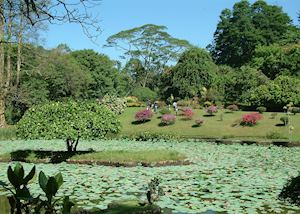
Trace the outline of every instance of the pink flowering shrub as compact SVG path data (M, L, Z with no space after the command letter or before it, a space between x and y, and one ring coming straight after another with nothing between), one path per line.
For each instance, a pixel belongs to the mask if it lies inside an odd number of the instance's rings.
M176 120L176 116L171 114L166 114L162 115L161 119L161 123L164 125L169 125L174 124Z
M196 119L195 122L196 126L201 126L204 122L204 120L200 118Z
M232 112L234 111L238 111L239 109L237 105L233 104L228 106L227 105L226 109Z
M136 121L143 122L144 122L148 120L150 120L153 115L153 113L149 108L148 110L146 109L144 110L142 110L136 113L135 116Z
M244 126L251 126L256 125L258 121L262 119L262 115L257 112L252 113L246 114L242 116L242 120L240 124Z
M182 115L187 119L191 120L194 114L193 110L191 108L185 107L184 109L183 107L182 113L183 111Z
M216 114L218 110L217 107L212 105L213 106L209 106L206 110L206 112L210 115L214 115L215 112Z

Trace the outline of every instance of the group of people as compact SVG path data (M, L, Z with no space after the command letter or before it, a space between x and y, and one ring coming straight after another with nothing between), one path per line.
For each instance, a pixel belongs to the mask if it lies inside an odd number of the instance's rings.
M150 100L149 100L147 102L147 110L152 109L154 109L152 110L156 113L158 110L158 102L156 101L153 103L152 104ZM175 100L172 105L173 105L173 108L176 113L177 116L178 110L177 102ZM171 110L170 104L168 106L170 111L170 108Z

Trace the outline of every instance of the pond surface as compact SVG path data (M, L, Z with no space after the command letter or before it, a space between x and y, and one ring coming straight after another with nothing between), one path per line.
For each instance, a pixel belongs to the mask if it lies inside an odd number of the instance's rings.
M186 155L194 164L187 166L145 167L140 166L131 168L68 164L64 163L58 164L37 164L37 171L43 170L48 175L53 175L58 172L62 172L65 182L58 193L58 196L69 195L73 200L77 201L77 205L87 210L94 208L106 209L108 204L115 200L128 199L145 199L146 184L153 178L158 176L161 180L161 185L166 193L157 203L160 207L171 209L175 213L202 213L212 209L217 212L238 213L300 213L300 208L283 203L276 198L289 177L298 175L300 163L300 148L265 147L253 145L218 145L210 143L196 142L138 142L122 140L124 141L105 141L81 142L79 146L81 150L92 148L99 151L104 150L137 150L166 149L175 150ZM12 142L0 142L0 154L19 149L48 149L64 150L64 141L14 141ZM6 175L7 163L0 163L0 180L6 181ZM36 181L29 186L34 195L41 193ZM27 173L33 164L24 164ZM5 206L0 203L1 208Z

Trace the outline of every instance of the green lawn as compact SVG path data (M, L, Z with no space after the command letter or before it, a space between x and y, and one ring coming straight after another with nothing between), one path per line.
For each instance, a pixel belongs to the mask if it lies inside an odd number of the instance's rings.
M80 151L72 153L65 151L49 151L41 150L43 151L35 150L19 150L8 153L0 154L0 160L9 162L10 161L24 161L34 163L40 162L42 161L48 163L58 163L63 162L67 160L76 161L99 161L117 163L139 162L146 163L155 163L163 161L183 161L187 157L176 151L164 149L153 149L151 150L126 151L122 150L112 150L92 152L86 151Z
M231 125L241 118L243 114L250 113L248 112L240 111L232 113L223 113L223 121L220 120L220 112L213 116L205 116L206 113L201 109L194 110L195 114L192 120L183 120L183 116L177 116L176 122L174 125L166 126L159 126L160 120L160 113L154 114L153 118L148 122L141 124L134 124L134 116L137 111L144 108L136 108L127 108L120 118L122 125L121 135L126 136L137 135L144 132L165 134L169 134L171 135L195 138L224 138L253 139L253 138L266 139L270 133L275 132L279 134L280 138L284 139L288 139L288 126L282 126L282 123L279 118L285 114L283 113L278 113L275 119L271 119L271 112L263 113L263 119L256 125L252 127L246 127L238 125L236 127ZM295 128L292 135L292 140L296 141L300 141L300 114L291 116L291 124ZM204 119L204 124L200 127L193 127L196 119L200 117Z

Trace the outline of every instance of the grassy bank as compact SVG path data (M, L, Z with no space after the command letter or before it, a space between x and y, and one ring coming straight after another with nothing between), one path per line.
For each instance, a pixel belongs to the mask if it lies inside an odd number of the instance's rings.
M138 135L145 132L158 134L166 134L194 138L223 138L246 139L270 139L274 138L281 139L289 139L288 131L288 127L283 125L279 118L285 115L282 113L278 113L273 119L271 111L263 113L263 119L256 125L252 127L247 127L233 124L238 124L238 120L241 119L243 114L249 113L250 112L239 111L232 113L223 112L223 118L221 121L221 113L219 112L214 116L209 116L201 109L194 110L195 114L192 120L184 120L182 116L177 116L175 124L168 126L159 126L161 119L159 113L155 114L151 120L151 121L141 124L135 124L134 116L137 111L142 108L127 108L120 118L122 125L121 135L129 136L134 135ZM291 116L291 123L294 128L291 139L296 141L300 141L300 114ZM200 118L204 119L204 124L200 127L194 127L196 118Z

